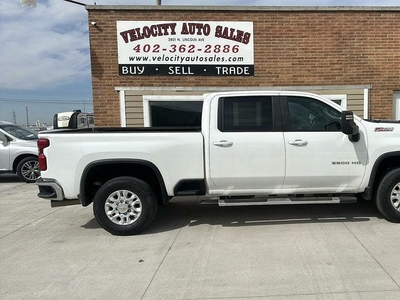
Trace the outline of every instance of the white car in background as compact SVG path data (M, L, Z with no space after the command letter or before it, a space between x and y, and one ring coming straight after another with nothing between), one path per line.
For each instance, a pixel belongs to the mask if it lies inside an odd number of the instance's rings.
M12 123L0 121L0 173L16 173L21 180L30 183L36 182L36 180L40 177L40 173L38 161L38 153L37 142L38 136L36 132L24 127Z

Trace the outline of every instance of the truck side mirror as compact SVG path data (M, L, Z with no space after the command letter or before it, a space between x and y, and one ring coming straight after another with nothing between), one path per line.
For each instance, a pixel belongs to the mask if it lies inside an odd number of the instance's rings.
M6 136L1 131L0 133L0 143L4 146L6 146L8 144L8 140Z
M360 138L359 132L359 128L354 121L354 116L352 111L342 111L341 114L341 124L342 132L347 135L349 136L350 141L355 142L357 142Z

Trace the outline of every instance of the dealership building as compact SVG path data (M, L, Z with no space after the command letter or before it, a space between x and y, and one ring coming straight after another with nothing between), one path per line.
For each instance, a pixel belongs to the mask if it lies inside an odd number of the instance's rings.
M220 91L281 90L305 91L323 95L363 118L384 119L400 119L400 7L313 7L163 6L110 6L88 5L89 28L94 110L96 126L165 126L198 125L203 93Z

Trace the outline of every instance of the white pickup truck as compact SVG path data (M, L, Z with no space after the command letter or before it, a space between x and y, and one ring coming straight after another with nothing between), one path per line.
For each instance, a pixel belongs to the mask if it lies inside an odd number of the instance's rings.
M66 205L78 202L85 206L93 202L94 214L100 225L109 232L119 235L137 234L147 227L154 218L159 204L165 204L174 196L192 196L205 195L222 205L244 205L337 203L355 200L359 197L375 201L379 210L386 219L393 222L400 222L400 124L393 122L363 120L329 100L317 95L298 92L269 91L253 92L235 92L213 93L204 96L201 128L136 128L91 128L87 129L43 132L38 135L39 159L42 177L37 182L39 189L39 197L52 200L52 205Z

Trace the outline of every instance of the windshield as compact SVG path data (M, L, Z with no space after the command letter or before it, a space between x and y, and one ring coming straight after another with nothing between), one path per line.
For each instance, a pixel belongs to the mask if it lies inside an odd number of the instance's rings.
M36 132L31 130L27 128L16 125L2 125L0 128L11 135L17 138L25 140L34 140L38 139L38 136Z

